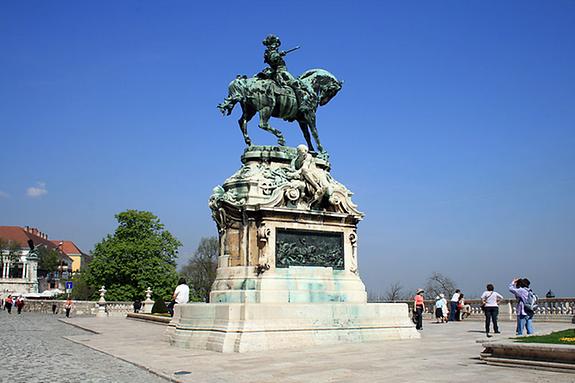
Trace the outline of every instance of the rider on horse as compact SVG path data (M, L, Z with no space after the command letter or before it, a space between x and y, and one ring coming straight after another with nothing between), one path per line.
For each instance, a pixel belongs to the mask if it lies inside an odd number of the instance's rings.
M257 76L270 78L275 81L278 86L283 87L287 86L293 89L297 99L299 111L305 113L313 109L313 106L309 96L305 89L305 85L298 79L293 76L287 69L286 64L283 57L289 52L278 50L281 44L280 39L274 35L268 35L262 42L266 47L264 54L264 63L268 64L270 67L265 69Z

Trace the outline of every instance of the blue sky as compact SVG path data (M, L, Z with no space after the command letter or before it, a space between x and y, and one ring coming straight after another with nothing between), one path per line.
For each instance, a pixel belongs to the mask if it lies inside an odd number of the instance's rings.
M318 129L325 148L330 152L334 177L354 191L354 200L367 215L359 227L359 270L369 290L380 293L397 280L409 291L423 285L431 272L438 271L453 278L466 293L479 295L488 281L502 291L513 276L528 276L539 293L552 289L559 295L574 295L575 234L575 1L547 1L284 2L94 1L45 1L3 2L0 6L0 140L0 225L35 225L53 238L73 240L86 252L117 226L113 215L127 209L151 210L184 244L180 254L183 263L202 237L217 234L206 203L213 188L239 168L243 142L237 123L239 109L224 119L215 107L227 94L227 85L238 73L251 75L264 68L262 39L271 32L280 35L284 47L303 46L287 57L288 69L296 75L310 68L325 68L344 81L344 89L318 112ZM284 132L289 146L304 142L297 125L271 121ZM274 136L259 130L255 119L248 127L255 144L275 144Z

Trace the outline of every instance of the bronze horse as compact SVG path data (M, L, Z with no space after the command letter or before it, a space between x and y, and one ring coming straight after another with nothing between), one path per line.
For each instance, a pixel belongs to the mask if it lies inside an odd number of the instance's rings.
M339 91L342 87L342 82L338 80L330 73L322 69L313 69L305 72L299 77L300 82L314 98L313 108L305 112L300 112L297 99L294 90L289 87L279 87L273 80L254 77L239 76L229 84L229 90L228 97L218 107L224 115L230 115L236 103L240 103L243 112L241 117L238 121L246 144L251 146L251 140L247 131L247 123L259 112L260 116L259 127L274 134L278 139L278 145L285 145L285 140L281 132L270 125L269 121L270 117L280 118L289 122L297 121L307 143L309 150L314 151L310 135L310 130L320 152L324 151L320 142L316 126L316 107L326 105Z

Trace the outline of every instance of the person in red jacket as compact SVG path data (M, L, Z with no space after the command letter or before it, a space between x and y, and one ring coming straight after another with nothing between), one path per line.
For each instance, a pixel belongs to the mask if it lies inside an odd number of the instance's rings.
M9 314L11 314L11 310L13 305L13 299L11 295L7 295L9 296L5 299L4 304L5 309L7 310Z
M18 297L15 304L17 308L17 313L20 314L21 314L23 308L25 304L23 299L20 295L20 297Z

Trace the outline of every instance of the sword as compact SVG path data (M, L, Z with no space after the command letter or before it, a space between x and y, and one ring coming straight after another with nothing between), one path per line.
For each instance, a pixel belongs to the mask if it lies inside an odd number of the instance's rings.
M287 55L287 54L299 49L300 49L300 46L297 46L293 48L286 51L284 51L283 50L282 55Z

